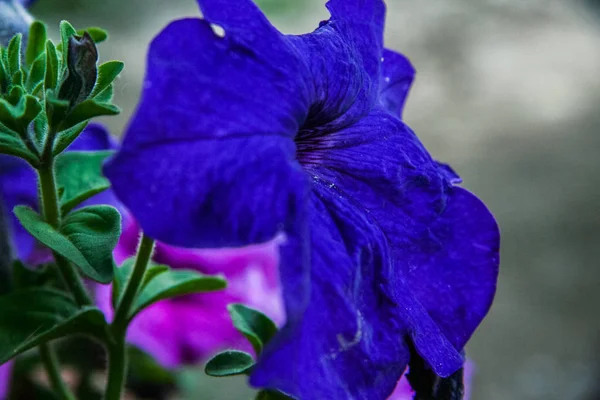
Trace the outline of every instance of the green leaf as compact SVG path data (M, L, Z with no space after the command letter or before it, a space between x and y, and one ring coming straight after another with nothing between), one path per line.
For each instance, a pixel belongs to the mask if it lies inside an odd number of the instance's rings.
M122 297L126 285L132 274L135 262L135 257L131 257L123 262L121 266L115 270L112 291L112 303L114 308L116 309ZM141 290L153 279L158 275L170 270L169 266L158 264L150 264L144 276L144 279L140 288Z
M111 84L102 91L96 95L95 94L94 100L100 103L109 103L112 101L114 93L114 86L115 85Z
M21 53L22 35L23 34L19 33L13 37L9 43L7 50L8 72L11 76L21 69Z
M39 162L38 158L26 148L23 144L21 140L10 134L5 132L0 132L0 154L6 154L22 158L29 162L30 164L35 165Z
M102 169L102 164L114 151L83 152L74 151L63 154L56 159L56 175L58 187L62 194L60 200L61 213L65 215L82 202L103 191L110 187L110 182L103 176Z
M17 121L22 127L26 129L29 125L38 115L42 110L42 106L36 97L31 95L26 95L24 98L24 102L23 113L17 117Z
M240 351L230 350L218 354L208 361L205 367L205 373L210 376L217 377L223 377L248 374L255 363L253 358L250 354Z
M27 42L26 54L25 59L27 65L31 65L44 52L47 38L46 25L40 21L34 21L31 25L29 30L29 34Z
M108 39L108 35L107 31L101 28L97 27L88 27L90 28L82 29L77 31L77 35L82 36L86 31L89 34L95 43L100 43Z
M30 95L26 95L19 98L17 104L13 105L2 99L0 99L0 122L7 127L17 133L23 134L27 134L27 129L29 125L37 116L41 112L42 107L36 97ZM9 95L10 101L14 101L19 95L23 93L21 89L15 86Z
M25 93L22 87L18 86L12 86L9 92L7 97L6 95L6 100L13 106L17 106L21 101Z
M132 257L125 260L118 269L115 265L113 281L112 286L112 305L115 310L124 292L126 285L129 280L132 273L135 262L135 257Z
M6 92L10 84L9 74L7 69L6 54L6 49L0 46L0 88L2 93Z
M36 288L17 291L0 298L0 364L33 347L51 340L73 334L86 334L98 336L105 330L106 322L103 314L97 307L78 307L71 298L62 292L47 288Z
M17 206L13 211L25 229L43 244L77 265L86 276L100 283L108 283L112 280L114 265L112 253L120 234L120 213L111 206L92 206L83 208L69 214L58 231L42 220L41 216L31 209L24 206Z
M36 94L38 89L42 86L39 85L44 81L46 69L46 55L43 51L39 56L39 57L34 60L32 65L25 85L27 92L32 94Z
M83 265L79 266L87 276L101 283L108 283L112 281L114 266L112 254L120 236L121 228L121 215L114 207L103 205L98 206L91 206L76 210L66 217L61 227L61 231L81 253L92 268L91 272L84 270Z
M53 154L56 156L61 153L72 143L74 142L81 133L88 125L89 121L84 121L58 133L57 137L54 144Z
M24 80L23 71L20 69L13 74L12 79L12 83L13 87L18 86L23 86L24 84Z
M67 66L66 65L68 58L68 48L69 38L72 36L77 35L77 33L73 26L67 21L63 20L60 24L61 48L62 56L62 60L63 66Z
M90 96L94 97L99 94L110 86L111 84L122 71L124 67L124 63L119 61L110 61L101 65L98 69L98 78L95 86Z
M263 348L277 332L277 327L269 318L262 313L258 311L241 304L230 304L228 308L232 321L236 329L245 336L252 345L257 354L261 353Z
M69 110L69 101L58 99L55 94L54 90L47 90L46 93L45 100L46 112L49 126L57 130L59 125L63 122L66 117Z
M208 276L192 270L170 270L158 274L151 280L146 285L140 292L134 304L130 318L133 318L139 311L152 304L161 300L191 294L213 291L222 289L226 287L226 280L220 276Z
M63 129L67 129L79 123L95 117L109 115L115 115L120 113L120 109L113 105L100 103L93 99L88 99L78 104L68 115L62 127Z
M34 140L38 143L44 143L48 133L49 129L46 112L41 112L36 118L33 122L33 134Z
M144 276L144 278L141 287L142 289L147 286L147 284L160 274L161 274L170 270L170 267L166 265L160 264L151 264L147 270Z
M255 399L256 400L296 400L292 397L290 397L286 395L281 392L273 390L261 390L257 395Z
M58 53L52 41L48 40L46 43L46 60L45 77L44 86L46 90L50 89L53 90L56 88L59 77Z

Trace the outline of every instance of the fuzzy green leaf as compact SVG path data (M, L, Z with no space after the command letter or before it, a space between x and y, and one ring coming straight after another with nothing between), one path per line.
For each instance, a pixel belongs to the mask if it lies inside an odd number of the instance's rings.
M35 346L54 339L74 334L86 334L98 336L106 329L106 322L103 314L97 307L78 307L71 298L62 292L47 288L35 288L16 291L0 298L0 364Z
M65 66L68 59L68 46L70 36L78 35L75 29L68 21L64 20L60 24L60 34L61 38L60 49L62 53L62 58L63 66Z
M81 36L86 32L89 34L95 43L100 43L108 39L108 35L107 31L101 28L97 27L88 27L90 28L82 29L77 31L77 35Z
M135 262L135 256L127 259L122 263L120 267L115 267L113 276L112 289L112 302L114 309L117 309L118 304L124 292L126 285L129 280L132 273Z
M94 97L109 87L112 83L122 71L124 67L124 63L119 61L110 61L101 65L98 69L98 78L95 86L91 94L91 97Z
M11 76L21 69L21 55L22 35L23 34L19 33L13 37L9 43L7 50L7 60L8 72Z
M88 125L89 121L84 121L58 133L54 146L53 153L55 156L61 153L72 143L77 139L81 133Z
M131 276L135 262L135 257L131 257L123 262L121 266L115 269L112 291L112 303L114 308L116 309L122 297L125 287ZM163 273L169 271L169 267L165 265L155 264L151 264L148 268L144 276L144 279L140 288L141 290L153 279L158 275Z
M44 86L46 90L50 89L53 90L56 88L59 77L59 63L57 50L52 41L48 40L46 43L46 58L45 77Z
M38 158L30 151L26 148L20 139L16 137L12 134L6 132L0 131L0 154L6 154L22 158L29 162L30 164L35 165L39 162Z
M19 87L24 85L24 75L22 69L20 69L13 74L12 79L12 83L13 87Z
M84 152L72 151L61 155L57 158L56 165L56 177L59 190L62 194L60 200L61 213L65 215L84 201L105 190L110 187L110 182L103 176L102 169L102 164L114 151Z
M17 100L17 104L13 105L2 99L0 99L0 122L7 127L17 133L25 134L29 125L38 115L41 111L42 107L36 97L29 95L25 95ZM10 101L15 101L13 100L23 93L17 86L11 90Z
M24 206L17 206L13 211L25 229L43 244L77 265L86 276L100 283L108 283L112 280L114 265L112 252L119 238L121 225L119 212L111 206L94 206L86 207L69 214L58 231L48 224L33 210Z
M10 84L9 73L7 65L6 49L0 46L0 91L5 94Z
M94 100L100 103L111 103L113 99L114 91L114 86L115 85L111 84L110 85L96 95L95 94Z
M40 87L40 83L44 81L46 69L46 55L43 51L39 56L39 57L34 60L32 65L25 85L26 91L34 95L36 94Z
M232 321L236 329L246 337L253 347L256 353L260 354L263 348L277 332L277 326L265 314L241 304L230 304L228 308Z
M36 118L33 122L33 130L34 140L38 143L44 143L49 130L49 128L46 113L42 111Z
M89 99L80 103L70 112L62 126L63 129L67 129L77 124L95 117L109 115L115 115L120 113L120 109L114 105L101 103L98 102L93 99Z
M210 376L217 377L224 377L248 374L254 365L255 363L253 358L250 354L239 351L232 350L219 353L210 360L208 362L205 367L205 373Z
M62 123L65 119L69 110L69 101L58 99L55 94L53 90L47 90L46 94L45 99L46 112L49 126L53 129L57 130Z
M177 297L189 294L208 292L223 289L227 286L224 277L214 275L208 276L192 270L169 270L158 274L154 278L147 282L145 287L141 291L134 304L130 317L131 319L139 312L148 306L156 302L169 298Z
M45 50L46 42L47 38L46 25L40 21L34 21L30 27L29 34L27 42L26 54L25 59L28 66L32 65Z

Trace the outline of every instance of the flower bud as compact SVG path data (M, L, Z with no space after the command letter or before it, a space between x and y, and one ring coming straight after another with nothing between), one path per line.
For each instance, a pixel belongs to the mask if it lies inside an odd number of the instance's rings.
M68 43L67 62L67 72L59 91L59 99L70 101L72 107L87 98L91 93L97 78L97 64L98 54L97 49L93 40L86 31L82 36L71 36Z

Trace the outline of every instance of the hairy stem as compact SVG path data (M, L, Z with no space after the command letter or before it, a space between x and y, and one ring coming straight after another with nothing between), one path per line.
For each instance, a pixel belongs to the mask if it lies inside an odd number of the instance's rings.
M154 248L154 240L143 234L138 250L132 274L125 287L122 298L118 303L111 329L114 339L114 343L108 344L109 360L109 364L108 381L105 396L105 400L120 400L127 372L127 356L125 343L125 339L127 328L129 321L129 315L142 283Z
M42 208L45 221L56 229L60 229L60 209L58 204L58 200L56 182L53 168L54 164L53 160L48 160L42 168L38 170L40 186ZM69 290L73 295L77 303L82 306L93 304L82 281L80 276L71 264L63 257L55 252L53 252L54 259L65 283Z
M127 373L128 364L124 334L115 339L115 342L108 345L108 379L104 400L119 400L122 398L121 394L123 390Z
M38 170L40 199L42 210L45 221L56 229L60 229L61 216L58 201L58 195L54 170L54 158L51 151L46 151L44 155L44 161ZM75 397L63 381L60 372L60 368L57 355L49 343L44 343L39 346L40 355L53 389L64 400L74 400ZM65 284L73 295L75 299L80 306L91 304L91 300L78 273L68 261L57 253L53 252L56 263Z

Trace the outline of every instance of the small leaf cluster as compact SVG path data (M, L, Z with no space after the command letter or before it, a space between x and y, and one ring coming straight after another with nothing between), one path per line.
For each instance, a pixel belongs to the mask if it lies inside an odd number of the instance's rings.
M86 200L110 187L109 183L102 175L102 163L112 152L64 152L95 116L117 114L120 110L111 103L114 80L124 67L121 62L113 61L97 66L98 54L96 44L108 38L106 32L98 28L77 31L65 20L60 25L61 40L57 45L47 38L46 25L37 21L31 25L26 46L21 34L14 35L6 48L0 46L0 153L23 158L38 172L38 187L42 213L25 206L17 206L13 211L23 227L54 256L54 263L29 267L17 260L12 271L13 290L0 298L0 364L37 345L71 334L86 334L105 341L109 332L103 313L83 294L80 298L63 290L75 281L85 291L78 274L105 285L112 281L115 267L112 253L121 234L121 215L114 207L103 205L81 207Z
M55 45L47 36L46 26L37 20L31 26L25 49L21 33L14 36L6 48L0 46L0 152L23 158L36 168L48 160L50 153L57 156L74 141L86 126L90 119L98 116L119 114L120 109L112 104L113 82L123 69L123 62L109 61L97 67L98 52L95 45L107 38L106 32L98 28L77 31L66 20L60 23L61 42Z
M251 345L257 357L261 354L264 348L275 335L278 329L274 322L268 317L262 313L256 310L241 304L230 304L228 309L233 325L248 341ZM205 365L205 373L210 376L217 377L224 377L240 375L250 375L256 363L255 358L250 354L242 351L234 350L227 350L216 355ZM293 400L293 398L279 391L273 390L262 390L256 395L256 400Z
M38 22L32 24L25 50L21 34L16 35L5 49L0 46L0 153L24 159L37 172L40 210L22 205L16 206L13 211L19 222L54 259L50 264L30 267L18 260L13 264L13 290L0 297L0 365L35 346L70 335L86 335L103 343L111 359L126 360L125 338L128 325L139 312L159 301L183 295L221 290L226 287L226 280L220 276L208 276L192 270L175 270L151 262L154 240L144 235L136 256L117 267L112 255L121 235L121 213L110 205L85 205L86 201L111 187L102 173L102 165L113 151L65 151L84 130L91 119L100 116L117 114L120 110L112 104L113 82L124 68L120 61L110 61L98 66L98 52L96 44L108 38L106 32L96 27L78 31L64 20L60 26L61 39L58 45L47 39L45 24ZM93 304L81 277L103 284L113 283L112 298L115 315L112 323L107 322L103 312ZM111 385L110 378L106 393L108 399L121 398L122 384ZM259 350L264 336L252 339ZM127 367L124 362L114 370L122 371ZM254 327L246 328L250 339Z

